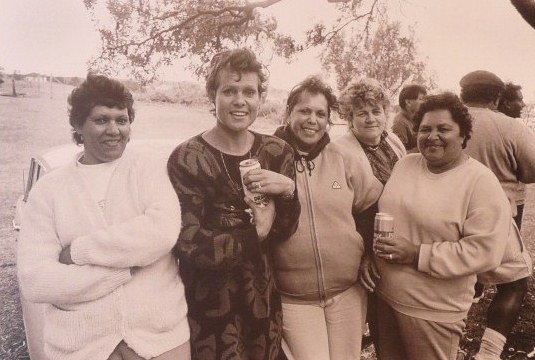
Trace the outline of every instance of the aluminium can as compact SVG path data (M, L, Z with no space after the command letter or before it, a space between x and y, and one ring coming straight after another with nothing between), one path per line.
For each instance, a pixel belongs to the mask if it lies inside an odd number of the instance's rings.
M374 224L374 233L373 244L375 248L377 239L380 237L394 238L394 220L393 216L387 213L377 213L375 217Z
M261 165L257 159L251 159L253 158L244 160L239 163L240 176L241 178L244 195L254 201L258 205L264 205L267 199L265 195L257 193L253 193L249 191L243 183L243 178L250 170L257 169L261 169Z

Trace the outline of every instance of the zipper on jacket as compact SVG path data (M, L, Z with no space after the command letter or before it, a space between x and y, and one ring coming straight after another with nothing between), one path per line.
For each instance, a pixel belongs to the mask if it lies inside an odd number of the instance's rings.
M306 172L302 172L304 180L305 178L305 183L306 197L308 208L309 225L311 229L312 242L315 258L317 273L318 288L320 296L320 306L325 307L327 298L325 290L324 275L322 261L318 243L314 212L313 208L311 191L308 177Z

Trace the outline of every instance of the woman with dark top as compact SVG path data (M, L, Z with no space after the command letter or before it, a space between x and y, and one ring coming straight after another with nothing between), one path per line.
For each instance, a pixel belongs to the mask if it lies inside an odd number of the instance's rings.
M266 90L266 77L260 64L253 53L245 48L219 53L213 58L206 86L208 95L215 107L216 125L211 129L188 140L177 147L169 158L168 171L182 208L182 226L176 249L180 264L180 270L186 287L193 359L278 359L284 356L280 348L282 329L282 314L280 297L276 291L272 274L269 249L271 243L284 241L295 231L300 209L295 193L293 154L291 148L283 141L275 137L251 132L248 128L255 121L258 109ZM242 180L238 164L245 159L258 159L262 169L250 170ZM266 195L266 201L258 204L248 198L244 198L243 185L255 193Z
M330 125L330 115L336 103L336 99L329 87L316 77L309 77L293 88L288 97L286 111L286 125L278 129L275 134L288 142L295 149L296 179L299 199L302 208L298 229L287 242L273 243L276 282L282 297L283 319L283 337L288 347L284 349L289 359L304 360L335 360L360 359L362 331L366 314L366 291L358 281L358 269L364 250L363 234L368 233L356 229L355 221L366 215L366 210L376 202L382 187L374 181L373 174L365 171L362 163L354 160L353 155L331 142L327 132Z

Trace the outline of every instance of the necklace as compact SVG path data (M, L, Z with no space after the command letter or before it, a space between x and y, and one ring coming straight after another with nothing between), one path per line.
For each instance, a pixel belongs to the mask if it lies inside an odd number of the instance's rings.
M375 145L371 145L362 143L364 146L364 148L370 151L374 152L378 149L380 144Z
M242 181L236 182L231 176L229 171L228 170L223 154L220 150L219 153L227 176L230 181L231 185L231 187L234 187L237 192L241 192L243 188L243 186L239 186L238 184L242 184ZM251 151L250 149L248 153L249 159L251 158Z

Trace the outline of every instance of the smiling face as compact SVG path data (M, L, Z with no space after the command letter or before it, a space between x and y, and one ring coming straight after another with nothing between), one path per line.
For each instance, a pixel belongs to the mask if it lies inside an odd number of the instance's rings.
M106 106L96 105L92 109L82 126L76 126L75 129L83 138L84 152L83 159L80 161L84 164L91 165L109 162L120 158L129 140L130 130L130 123L127 109L110 108Z
M246 131L251 124L255 121L260 103L261 98L258 90L259 84L259 78L257 73L249 72L239 74L224 68L219 71L218 78L218 85L215 94L215 112L218 123L217 125L226 131L237 132Z
M458 162L462 157L462 145L465 137L461 135L459 126L453 119L450 110L440 109L427 112L423 117L419 127L417 136L418 148L427 161L428 168L434 172L442 172L450 169L456 166Z
M356 137L362 142L369 145L377 145L380 141L380 137L386 126L386 115L383 106L379 104L372 104L368 103L358 107L354 106L352 112L352 116L351 120L353 129Z
M299 95L299 100L294 106L289 116L289 124L292 131L298 141L299 150L309 152L323 136L327 130L328 122L328 102L324 95L319 93L313 94L306 91Z

